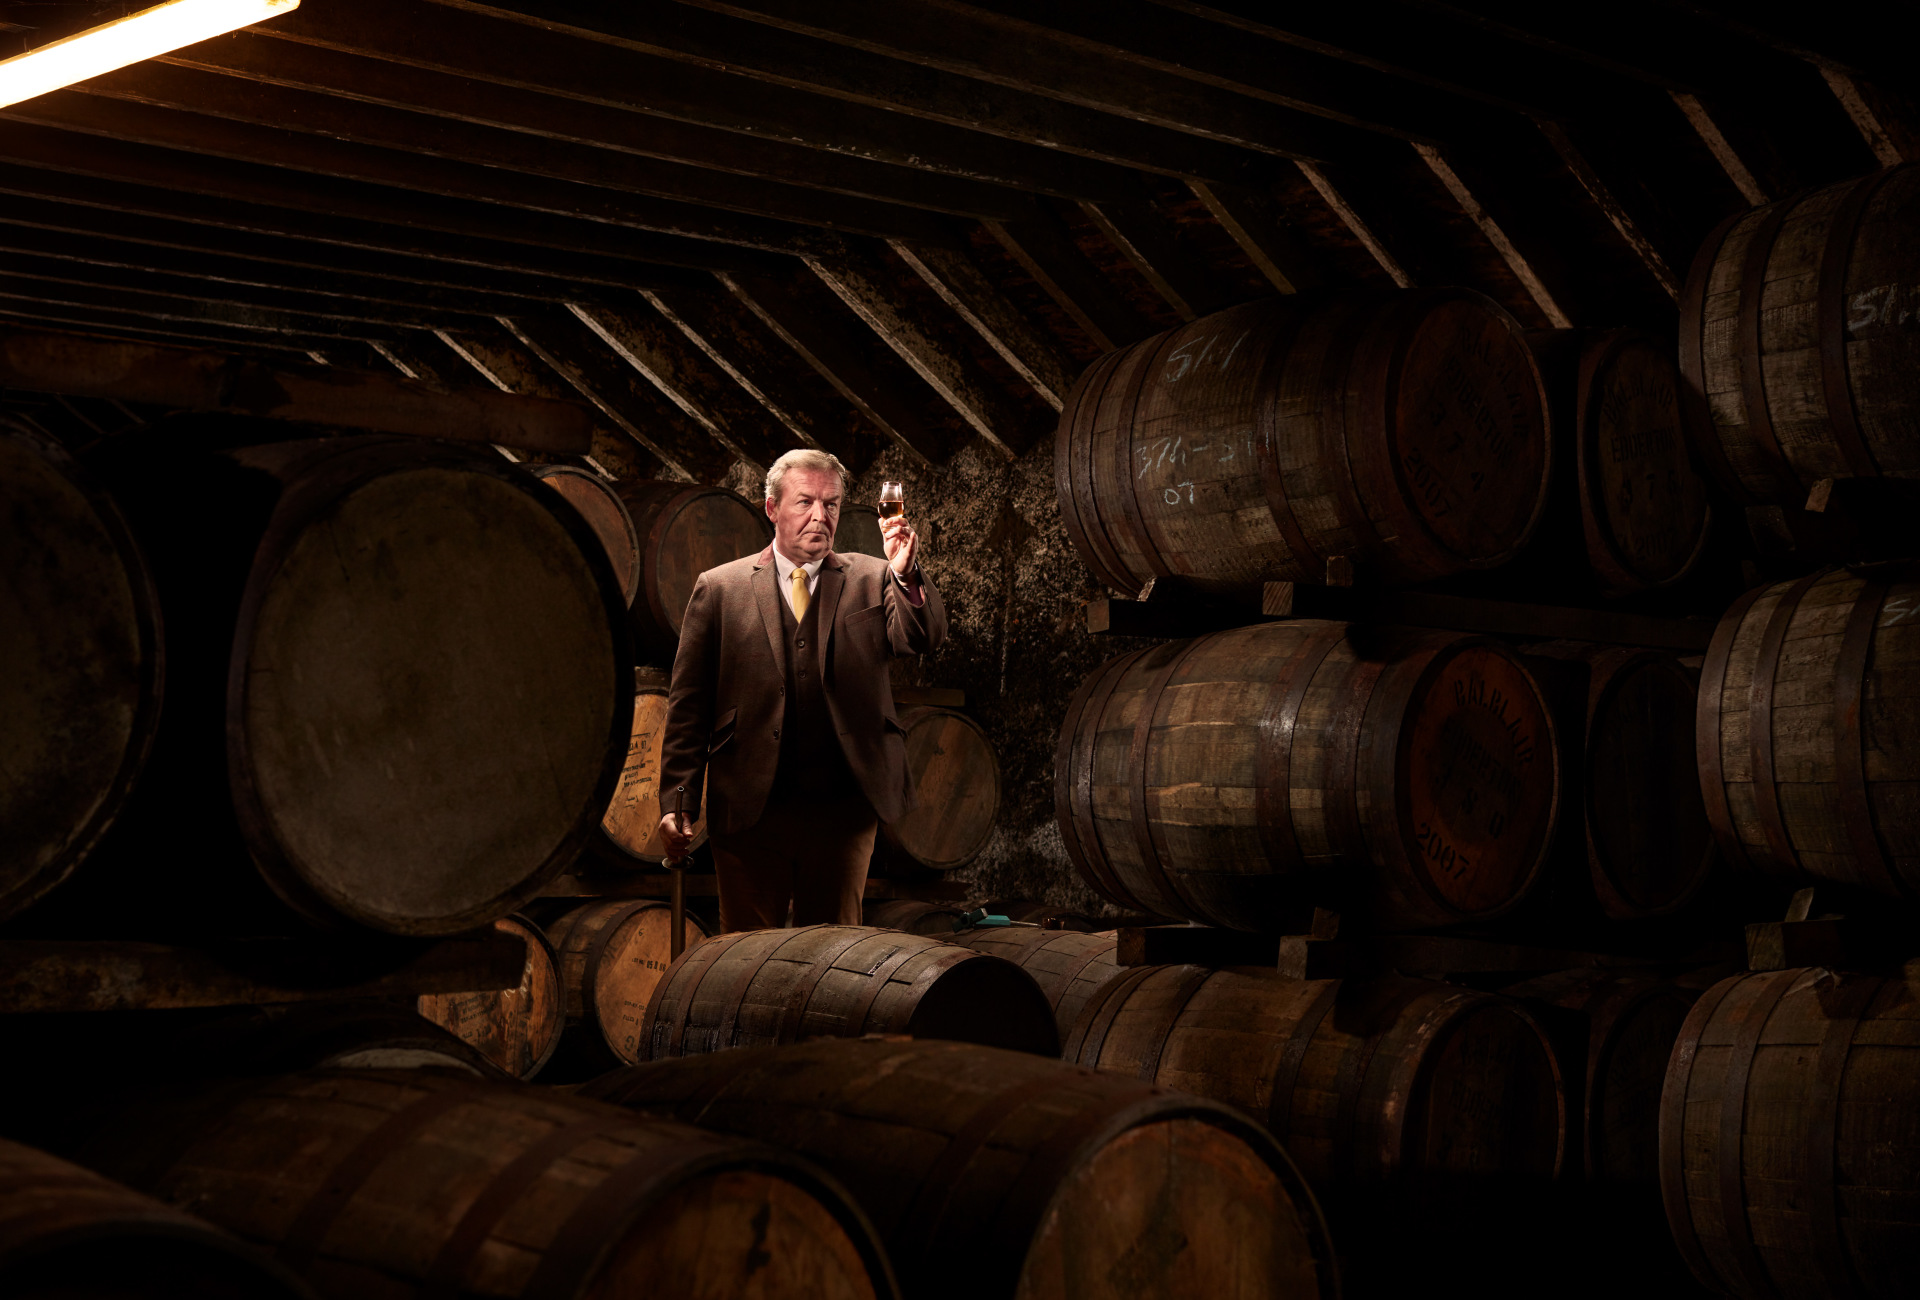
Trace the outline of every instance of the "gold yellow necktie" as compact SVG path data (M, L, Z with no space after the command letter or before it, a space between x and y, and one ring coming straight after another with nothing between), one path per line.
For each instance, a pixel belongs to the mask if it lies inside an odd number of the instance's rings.
M796 567L791 574L791 604L796 620L804 619L810 600L807 584L807 575L804 569Z

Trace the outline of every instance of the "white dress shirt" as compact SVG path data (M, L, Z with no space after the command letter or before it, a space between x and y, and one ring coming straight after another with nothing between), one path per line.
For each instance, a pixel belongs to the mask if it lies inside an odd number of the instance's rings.
M797 567L806 573L806 585L810 598L817 594L820 572L825 556L806 565L797 566L775 547L774 552L774 563L781 593L791 610L793 606L793 594L790 576ZM800 618L800 611L794 610L796 618Z

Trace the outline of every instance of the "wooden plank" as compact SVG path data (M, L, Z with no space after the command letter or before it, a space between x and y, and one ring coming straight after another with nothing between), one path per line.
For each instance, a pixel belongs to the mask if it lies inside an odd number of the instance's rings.
M500 324L627 435L661 462L671 478L708 484L723 479L735 458L731 452L604 345L601 339L571 313L557 312L500 318Z
M791 277L723 273L717 278L732 294L901 449L922 465L943 462L952 449L922 419L911 397L866 361L848 329L810 302L804 288Z
M238 940L192 948L147 943L0 939L0 1003L13 1013L65 1013L248 1006L360 998L411 998L419 995L504 990L519 985L526 963L524 940L516 934L488 931L422 945L382 947L292 938Z
M270 334L202 322L176 322L136 317L121 313L0 297L0 317L20 328L101 338L114 341L147 343L192 349L212 347L238 355L302 365L324 348L331 348L346 341Z
M1404 289L1414 287L1415 281L1388 243L1363 214L1350 196L1339 187L1325 169L1302 162L1299 169L1322 199L1396 286Z
M986 223L988 230L1098 347L1107 350L1128 345L1156 332L1156 327L1124 298L1103 273L1074 242L1062 218L1044 203L1034 202L1027 215L1015 221Z
M221 411L402 434L450 438L575 454L589 448L587 416L578 406L475 389L447 390L383 374L318 367L274 367L224 354L5 329L0 331L0 384L45 392L77 394L188 410Z
M561 876L541 891L542 898L669 898L671 893L671 878L664 872L636 872L617 876ZM863 898L884 900L903 899L948 902L966 901L977 896L977 889L965 883L933 880L898 881L871 877L865 882ZM685 894L691 898L717 898L717 879L710 873L690 871L685 874Z
M876 256L847 242L814 242L802 259L811 270L958 413L962 419L1003 455L1012 460L1034 440L1036 421L1012 405L976 361L924 324L890 281L888 271Z
M61 278L15 271L12 265L32 261L15 255L0 255L0 296L47 307L82 308L105 314L160 321L216 324L263 334L295 335L310 339L355 338L392 331L395 327L341 315L324 316L308 312L279 310L254 304L93 283L76 273L90 268L55 265L68 273Z
M1321 287L1329 282L1329 273L1321 258L1290 232L1280 204L1271 192L1261 192L1192 179L1187 184L1270 284L1280 293L1292 294Z
M1884 91L1867 79L1824 66L1818 69L1881 167L1892 167L1920 156L1920 122L1911 105Z
M1666 295L1677 303L1681 290L1681 282L1672 265L1642 228L1642 224L1601 175L1591 159L1576 143L1564 124L1542 119L1536 125L1612 226Z
M1188 247L1174 226L1145 196L1139 196L1121 200L1084 202L1080 205L1101 231L1181 318L1188 322L1232 304L1243 295L1235 292L1204 258Z
M994 285L966 251L891 240L892 249L1021 376L1055 411L1061 410L1080 370L1065 352Z
M1417 154L1459 204L1461 210L1483 234L1525 289L1549 324L1556 329L1573 328L1574 322L1563 304L1564 294L1549 286L1542 267L1519 246L1503 222L1498 220L1463 177L1450 159L1432 146L1417 143L1413 146Z
M763 472L788 448L770 414L648 302L638 300L627 306L568 304L573 314L682 412L735 455Z

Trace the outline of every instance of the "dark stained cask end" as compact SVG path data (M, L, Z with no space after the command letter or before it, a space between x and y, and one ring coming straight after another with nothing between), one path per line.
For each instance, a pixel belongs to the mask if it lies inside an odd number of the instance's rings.
M1703 994L1688 1017L1669 1064L1660 1117L1659 1166L1663 1200L1677 1246L1701 1282L1714 1290L1756 1300L1804 1300L1841 1295L1886 1300L1920 1294L1920 1052L1920 1004L1908 979L1805 968L1730 977Z
M1735 865L1796 879L1811 878L1858 886L1893 897L1920 898L1920 573L1911 563L1831 571L1755 589L1735 603L1721 620L1704 663L1696 719L1700 782L1707 813L1720 848Z
M630 605L638 592L643 566L639 534L633 520L612 482L588 469L562 464L528 465L533 475L558 493L581 514L599 540L613 568L626 602Z
M1581 517L1589 565L1608 594L1623 595L1668 586L1687 576L1700 558L1713 523L1705 483L1692 464L1680 400L1681 381L1671 342L1635 331L1609 331L1589 340L1579 359L1575 438Z
M962 905L928 902L906 899L868 901L863 907L863 923L870 927L899 930L937 939L955 940L955 927L966 912Z
M1116 964L1116 932L1088 933L1071 930L1048 930L1021 925L975 928L951 936L952 942L1014 962L1032 976L1054 1008L1056 1024L1064 1041L1089 1000L1109 981L1120 976L1126 969Z
M899 1034L976 1043L1054 1057L1060 1048L1051 1008L1031 976L1012 963L946 942L895 930L825 925L728 933L688 947L656 987L640 1030L639 1058L653 1060L753 1046L793 1043L815 1036L856 1038L866 1034Z
M826 1167L867 1211L889 1248L906 1293L941 1300L1122 1300L1258 1300L1339 1295L1339 1280L1318 1206L1289 1159L1266 1131L1220 1104L1041 1058L959 1043L864 1040L733 1052L637 1066L589 1084L586 1095L793 1149Z
M1545 506L1551 457L1546 401L1539 373L1518 324L1492 301L1468 290L1425 290L1316 299L1274 298L1230 308L1110 354L1086 371L1063 410L1056 434L1056 481L1068 533L1099 580L1131 596L1157 576L1177 576L1210 593L1246 597L1271 580L1323 583L1331 560L1348 560L1364 581L1416 581L1504 563L1527 542Z
M465 1295L583 1300L634 1294L888 1300L898 1294L871 1226L830 1179L799 1157L750 1142L539 1089L487 1084L419 1071L316 1071L204 1093L137 1101L112 1114L82 1157L263 1247L330 1300Z
M671 962L671 908L662 901L602 900L572 908L547 922L544 931L556 954L566 1030L574 1058L606 1068L645 1059L643 1018ZM686 917L688 944L696 944L707 934L697 919Z
M886 868L943 871L965 866L981 854L991 838L1001 802L1001 776L997 753L983 729L963 712L923 705L899 708L898 719L905 732L908 766L914 783L917 806L896 822L881 824L878 862Z
M73 871L116 818L142 769L158 723L164 674L158 603L144 557L112 499L57 442L0 416L0 554L5 556L8 609L0 621L0 752L7 754L0 776L0 920L23 910Z
M263 1253L208 1222L37 1149L0 1139L0 1293L12 1300L298 1300L312 1295L294 1276L271 1262Z
M887 559L877 508L873 506L861 503L844 503L833 541L836 552L866 554L882 559Z
M1913 415L1920 400L1920 337L1912 327L1920 287L1920 168L1907 164L1745 212L1725 222L1702 244L1682 299L1681 358L1686 380L1689 426L1702 463L1744 500L1800 507L1820 480L1840 478L1920 478L1920 442L1913 437Z
M639 534L642 560L639 590L632 602L632 624L637 651L650 662L671 665L684 615L697 577L707 570L762 551L772 540L772 527L761 506L725 489L650 480L622 481L617 488Z
M511 916L495 922L493 929L521 937L526 946L527 959L519 985L511 989L420 996L415 1007L419 1014L455 1034L507 1074L520 1079L533 1078L553 1055L566 1024L566 1011L557 955L539 929L523 916Z
M1089 679L1068 709L1056 752L1056 809L1067 850L1089 884L1123 908L1250 931L1269 929L1280 905L1308 900L1372 912L1382 924L1421 927L1488 919L1519 905L1539 874L1557 812L1559 767L1552 722L1537 686L1515 654L1486 638L1295 620L1227 631L1110 660Z
M660 784L661 746L665 735L668 706L668 687L643 681L635 690L630 737L625 762L616 787L602 817L592 847L595 862L627 868L664 864L667 854L660 830L662 807ZM706 843L706 801L702 796L700 815L691 819L692 838L689 853Z

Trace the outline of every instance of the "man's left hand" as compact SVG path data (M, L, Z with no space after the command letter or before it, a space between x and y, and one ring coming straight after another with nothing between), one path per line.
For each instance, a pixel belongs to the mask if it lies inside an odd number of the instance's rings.
M917 551L917 536L904 517L882 521L883 543L892 572L904 583L917 583L916 555Z

